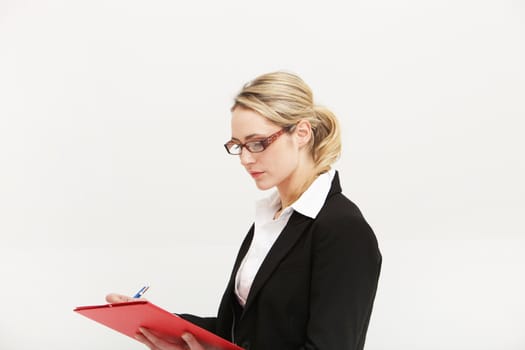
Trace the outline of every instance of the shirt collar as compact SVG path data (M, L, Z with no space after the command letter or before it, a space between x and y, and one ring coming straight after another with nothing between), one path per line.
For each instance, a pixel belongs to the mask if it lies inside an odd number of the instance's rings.
M303 194L288 208L284 208L283 213L293 209L298 212L313 219L314 220L323 206L331 187L332 181L335 175L335 170L333 169L318 176ZM256 216L262 216L266 217L270 214L273 218L275 211L279 209L280 201L278 191L274 191L270 196L259 200L256 204Z
M327 196L330 190L332 181L336 171L333 169L318 176L305 192L301 196L298 200L294 202L291 206L294 210L313 219L315 219L325 202Z

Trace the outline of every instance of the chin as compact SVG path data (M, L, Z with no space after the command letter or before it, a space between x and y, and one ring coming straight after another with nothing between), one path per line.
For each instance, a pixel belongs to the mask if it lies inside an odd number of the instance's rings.
M275 185L268 182L262 181L256 181L255 183L258 189L263 191L268 190L274 187Z

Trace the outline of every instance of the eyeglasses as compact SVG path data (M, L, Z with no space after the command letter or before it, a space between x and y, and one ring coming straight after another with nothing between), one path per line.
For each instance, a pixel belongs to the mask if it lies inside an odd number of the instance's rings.
M280 136L285 132L290 130L290 127L285 127L273 134L264 139L255 141L250 141L243 144L232 140L223 145L229 154L234 155L240 155L244 146L249 152L254 153L259 153L263 151Z

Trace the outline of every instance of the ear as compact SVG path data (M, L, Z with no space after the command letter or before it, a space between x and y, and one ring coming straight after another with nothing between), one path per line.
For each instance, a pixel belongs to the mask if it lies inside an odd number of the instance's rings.
M296 136L298 143L299 146L302 147L308 144L313 136L312 129L310 122L307 120L303 119L297 123L294 132Z

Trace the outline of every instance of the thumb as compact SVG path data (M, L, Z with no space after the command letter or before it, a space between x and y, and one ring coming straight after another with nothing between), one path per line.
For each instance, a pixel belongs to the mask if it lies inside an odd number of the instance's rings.
M115 293L111 293L107 295L106 296L105 298L108 303L118 303L134 301L135 299L129 296L124 295Z

